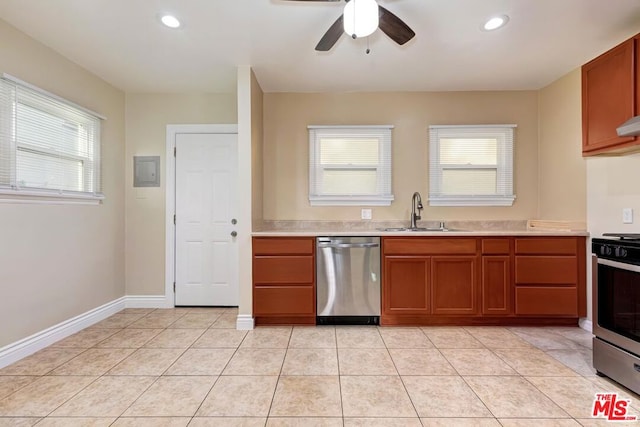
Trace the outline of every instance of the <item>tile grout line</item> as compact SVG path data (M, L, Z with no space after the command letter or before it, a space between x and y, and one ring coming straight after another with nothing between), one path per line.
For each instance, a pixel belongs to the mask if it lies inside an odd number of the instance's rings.
M403 377L400 373L397 366L395 361L392 356L389 350L388 344L384 340L384 338L382 338L385 345L385 349L386 349L393 364L397 374L400 380L404 390L413 408L417 418L421 425L423 425L420 415L415 404L414 400L408 390ZM428 337L427 338L428 341Z
M118 329L118 331L93 344L92 347L84 348L79 353L68 360L57 365L45 373L41 375L34 376L36 381L41 378L55 375L50 375L51 373L65 364L70 362L88 351L92 349L98 349L98 345L111 337L121 331L127 330L128 326L124 328L112 328L114 329ZM194 345L207 331L213 328L209 327L204 330L187 348L183 349L182 353L170 364L169 368L166 369L143 391L140 394L127 408L123 413L127 410L151 387L162 377L166 374L170 367L175 365L175 364L189 349L193 348ZM510 332L519 338L522 339L530 344L535 348L539 350L547 356L552 358L564 366L565 366L574 373L576 378L585 378L589 383L598 385L594 377L589 377L581 374L562 362L554 358L541 348L534 344L520 337L514 331L508 331ZM291 344L293 336L293 329L291 329L289 334L287 347L285 350L285 354L280 365L280 370L277 376L278 377L272 398L271 405L273 405L275 394L280 378L283 377L283 371L284 363L291 347ZM68 399L57 407L51 412L36 422L42 421L61 406L65 404L70 400L76 397L80 393L100 379L104 377L107 377L110 370L107 370L106 372L98 376L92 381L74 394ZM572 419L573 421L578 422L577 418L573 417L569 414L554 400L535 385L528 380L528 378L516 371L516 376L517 376L523 379L535 389L547 398L557 407L558 407ZM233 358L242 344L246 339L247 335L245 333L240 343L234 349L233 353L227 361L220 374L209 390L207 394L200 404L199 409L208 396L224 370ZM336 354L338 365L338 378L340 389L340 399L342 410L342 420L344 424L344 407L342 404L342 388L340 380L341 376L339 368L339 364L337 338L337 333L334 327L334 339L336 350ZM391 352L387 343L381 335L381 338L385 348L391 359L397 374L400 378L403 384L405 391L409 397L416 412L417 413L413 400L409 394L398 370L395 360L391 356ZM512 368L514 367L503 358L495 351L501 349L486 348L483 343L484 348L489 350L491 354L492 354ZM168 327L179 320L178 319L188 315L188 311L184 313L171 324L163 329L161 330L177 329ZM461 377L467 386L470 387L465 379L453 365L451 365L453 369L459 377ZM28 386L28 384L13 391L2 399L10 396ZM441 349L434 345L434 347L443 358L448 361L448 359L443 354ZM550 376L544 375L542 376L560 378L564 375L556 375ZM143 343L142 346L135 348L133 354L138 350L145 347ZM190 328L178 328L179 329L201 329L192 327ZM427 335L427 338L430 342L428 335L420 328L423 334ZM123 415L122 414L116 418L114 422L115 422ZM499 424L503 424L498 419L494 417ZM189 423L195 417L191 416ZM122 362L122 360L114 365L115 366ZM479 398L473 389L471 389L478 398ZM148 342L153 339L153 337L146 341ZM487 407L487 408L492 415L493 413ZM265 422L268 422L268 415ZM216 319L211 326L216 323ZM423 421L418 417L421 423ZM380 331L378 330L379 334L382 335ZM75 375L67 375L71 377ZM102 328L105 329L112 329L110 328ZM131 356L132 355L128 355L127 358ZM141 329L147 329L146 327ZM59 348L65 348L64 346ZM32 375L26 375L30 377ZM39 416L34 418L40 418ZM563 419L569 419L568 417ZM480 399L481 403L482 399Z
M333 327L333 332L335 348L336 351L335 354L337 365L337 371L339 391L340 402L341 412L341 420L343 427L344 427L345 414L344 413L344 405L342 389L342 376L340 372L340 360L338 351L337 328Z
M282 375L282 371L286 358L291 340L293 333L294 327L290 327L289 337L287 341L287 346L285 349L285 353L281 363L279 371L270 404L266 416L265 425L267 424L272 411L273 405L280 381Z
M223 375L224 371L227 367L233 358L237 353L240 347L246 338L249 333L245 333L243 337L234 349L233 353L225 365L221 370L215 381L213 383L203 399L198 406L191 419L188 424L195 418L198 412L211 393L213 389ZM206 331L211 330L213 326L222 315L222 313L205 332L193 343L191 347L206 333Z

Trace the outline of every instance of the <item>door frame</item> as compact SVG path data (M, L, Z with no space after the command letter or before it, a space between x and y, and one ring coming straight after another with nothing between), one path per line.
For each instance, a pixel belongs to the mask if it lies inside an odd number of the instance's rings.
M175 143L177 134L190 133L207 134L238 134L238 126L234 124L169 124L166 128L166 152L165 179L166 187L165 196L166 200L165 215L165 293L164 308L175 308L175 295L174 291L175 273L175 231L176 227L174 223L176 190L175 179L176 181L176 161L174 155Z

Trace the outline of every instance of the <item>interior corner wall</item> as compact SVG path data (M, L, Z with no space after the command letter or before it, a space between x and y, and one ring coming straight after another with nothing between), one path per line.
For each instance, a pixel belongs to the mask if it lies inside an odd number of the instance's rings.
M586 161L582 156L581 73L579 67L539 91L539 170L538 174L539 188L538 219L553 220L586 221L587 209Z
M235 93L171 94L148 94L126 93L126 149L124 170L126 203L125 213L126 223L125 257L126 261L126 294L140 296L156 296L165 294L165 242L166 140L166 128L168 124L237 124L237 97ZM133 187L133 156L161 156L161 187Z
M263 119L263 101L264 95L259 83L253 71L251 71L251 142L252 148L251 152L252 166L252 222L253 228L260 225L263 219L263 134L264 130Z
M0 71L8 74L97 112L107 118L102 123L101 146L104 203L96 205L0 203L0 282L3 292L0 314L0 348L124 296L125 292L124 259L124 93L3 21L0 19Z

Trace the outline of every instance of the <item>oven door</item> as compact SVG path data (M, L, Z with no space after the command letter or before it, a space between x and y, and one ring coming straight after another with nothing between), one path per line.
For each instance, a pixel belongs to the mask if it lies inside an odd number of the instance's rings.
M593 287L593 333L597 337L640 357L640 266L594 257L598 261L594 262Z

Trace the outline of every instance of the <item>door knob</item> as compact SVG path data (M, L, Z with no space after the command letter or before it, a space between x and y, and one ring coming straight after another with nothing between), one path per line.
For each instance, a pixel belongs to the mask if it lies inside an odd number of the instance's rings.
M236 237L237 236L237 232L235 231L233 231L230 233L232 237Z

